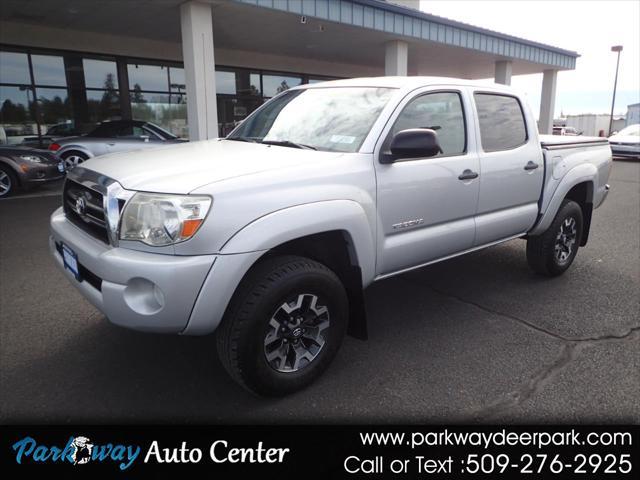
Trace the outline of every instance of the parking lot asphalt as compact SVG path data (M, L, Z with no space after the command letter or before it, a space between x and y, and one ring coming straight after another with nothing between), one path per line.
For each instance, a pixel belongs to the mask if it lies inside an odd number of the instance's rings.
M235 385L226 375L218 361L213 337L182 337L138 333L113 326L75 291L54 265L47 248L48 216L59 204L58 196L28 197L0 201L0 420L5 423L32 422L78 423L82 422L291 423L354 423L427 422L548 423L640 422L640 166L638 162L615 162L611 178L612 191L602 208L595 212L588 246L580 250L573 266L565 275L551 280L536 275L527 268L524 241L517 240L374 284L365 294L369 317L369 341L346 339L338 356L324 376L306 390L282 399L258 399Z

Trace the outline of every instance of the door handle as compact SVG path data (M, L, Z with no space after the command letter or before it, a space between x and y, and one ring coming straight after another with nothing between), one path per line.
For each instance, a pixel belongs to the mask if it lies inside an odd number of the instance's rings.
M534 170L538 168L539 166L538 164L530 160L524 168L524 170Z
M476 178L480 175L476 172L473 172L473 171L469 169L465 169L462 174L458 176L459 181L460 180L471 180Z

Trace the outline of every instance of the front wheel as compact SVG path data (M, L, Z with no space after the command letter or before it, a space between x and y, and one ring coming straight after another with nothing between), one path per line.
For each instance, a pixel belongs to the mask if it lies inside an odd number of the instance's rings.
M7 197L14 193L17 189L18 185L15 174L11 170L8 166L0 165L0 197Z
M348 316L348 299L344 288L338 277L327 267L308 258L292 256L282 256L264 260L251 270L239 286L217 331L217 343L219 356L225 368L238 383L254 393L270 396L284 395L304 388L323 373L335 356L345 334Z
M527 259L530 266L535 272L548 276L557 276L565 272L574 260L581 241L583 225L582 209L576 202L569 200L564 200L555 218L547 230L539 236L528 237L527 246Z

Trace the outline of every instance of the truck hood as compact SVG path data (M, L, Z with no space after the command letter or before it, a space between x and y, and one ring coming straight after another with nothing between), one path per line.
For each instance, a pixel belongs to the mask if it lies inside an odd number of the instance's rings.
M219 139L215 139L136 151L105 155L88 160L82 166L118 181L125 189L155 192L185 194L205 185L237 177L255 174L260 172L277 170L300 165L307 162L322 162L341 155L343 153L325 152Z

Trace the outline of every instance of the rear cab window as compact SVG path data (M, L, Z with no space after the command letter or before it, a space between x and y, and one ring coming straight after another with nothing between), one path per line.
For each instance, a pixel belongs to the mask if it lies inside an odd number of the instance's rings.
M528 139L526 124L522 107L519 100L515 97L506 94L475 92L474 96L480 131L482 149L486 152L509 150L514 149L526 143Z

